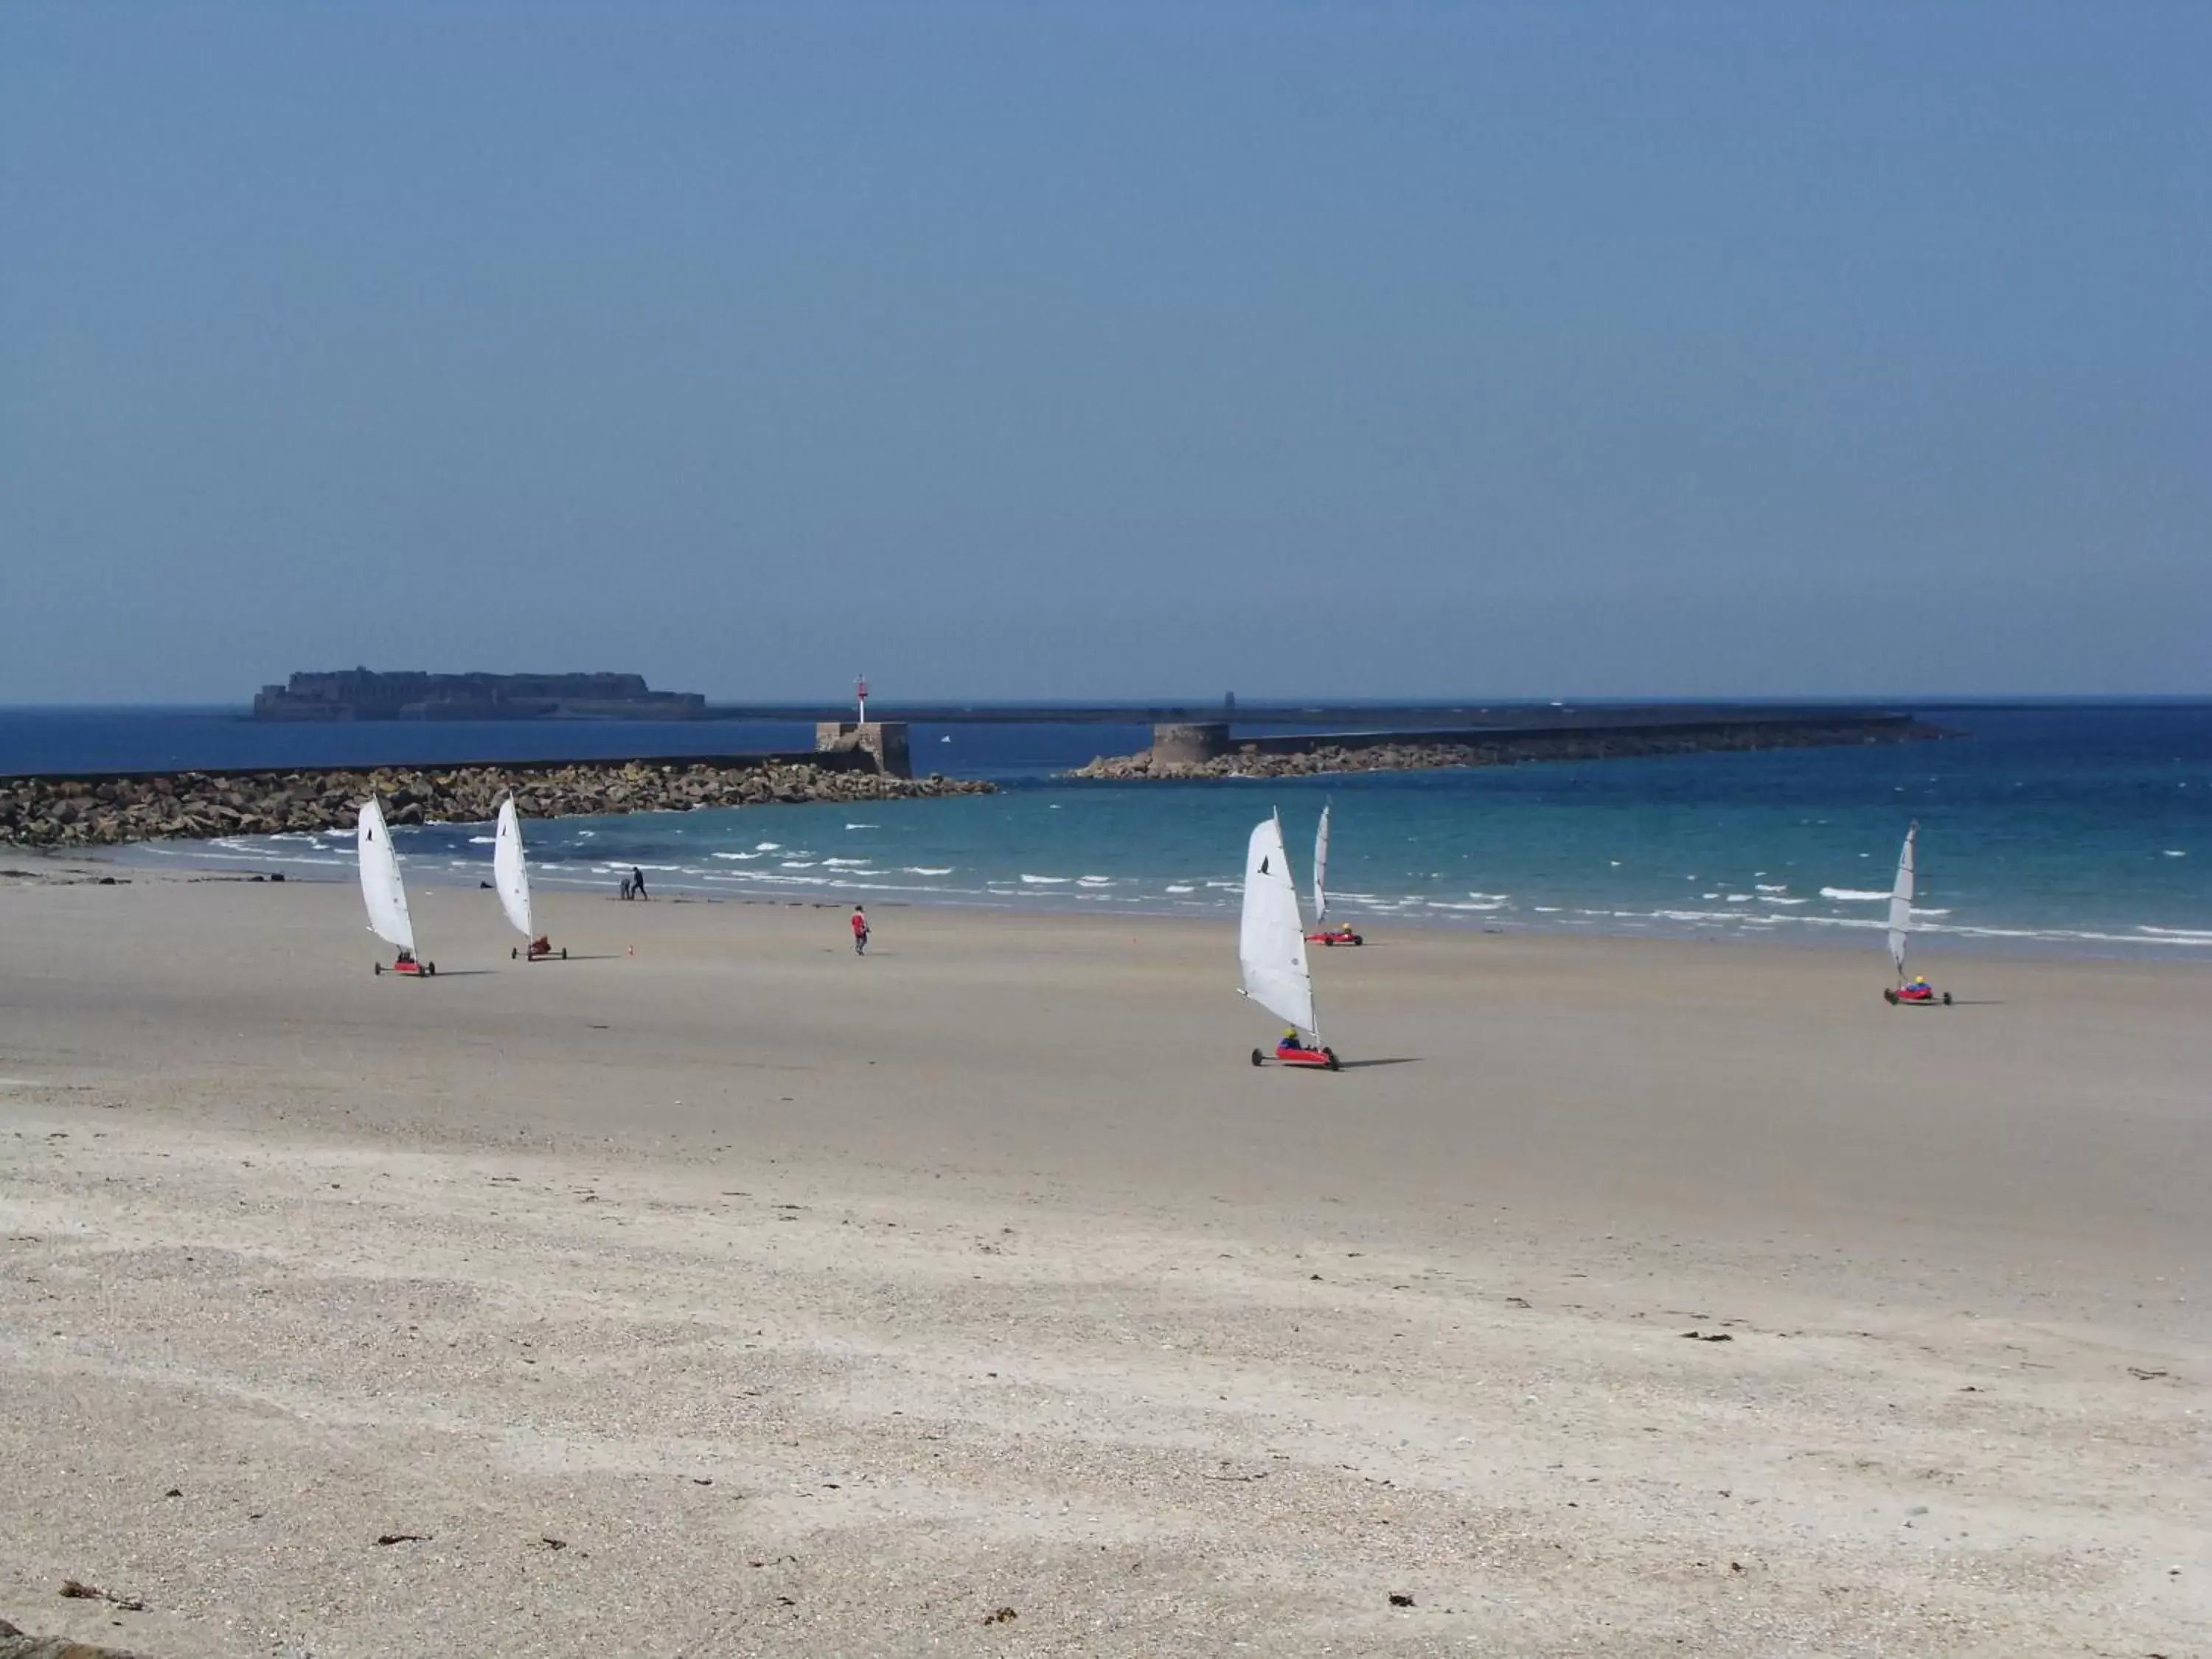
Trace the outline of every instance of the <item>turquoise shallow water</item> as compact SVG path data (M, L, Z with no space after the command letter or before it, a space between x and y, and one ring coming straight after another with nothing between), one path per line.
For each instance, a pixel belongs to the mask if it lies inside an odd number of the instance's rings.
M1063 784L1050 775L1094 753L1138 747L1144 733L1115 727L918 732L919 747L947 770L999 778L999 796L852 807L809 806L534 822L526 829L537 881L610 890L635 864L657 891L884 903L902 902L1196 915L1233 909L1245 833L1269 809L1279 809L1304 883L1322 802L1335 801L1332 910L1372 932L1413 923L1525 930L1832 940L1879 952L1886 893L1906 823L1920 820L1920 921L1927 948L2006 948L2212 960L2212 704L1931 710L1929 717L1968 735L1942 743L1194 785ZM349 833L142 850L131 854L349 877L353 858ZM488 825L398 830L410 879L475 881L489 872Z

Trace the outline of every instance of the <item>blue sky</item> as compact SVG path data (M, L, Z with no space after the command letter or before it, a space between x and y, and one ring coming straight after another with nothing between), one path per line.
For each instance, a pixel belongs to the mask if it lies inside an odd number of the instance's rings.
M833 696L863 667L886 696L1866 694L2212 691L2212 7L2195 5L125 6L21 3L0 8L0 701L234 700L298 666L623 668L721 696Z

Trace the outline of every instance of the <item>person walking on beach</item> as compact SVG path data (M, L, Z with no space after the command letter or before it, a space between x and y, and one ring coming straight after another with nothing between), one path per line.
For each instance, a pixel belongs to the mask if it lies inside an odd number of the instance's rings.
M864 955L870 934L869 926L861 906L856 905L850 919L850 926L856 955Z
M647 898L646 882L641 868L634 866L629 877L624 884L623 897L641 900Z

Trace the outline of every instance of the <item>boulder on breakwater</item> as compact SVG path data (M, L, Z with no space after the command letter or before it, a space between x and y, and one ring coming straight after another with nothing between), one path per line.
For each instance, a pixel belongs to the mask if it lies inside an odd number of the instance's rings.
M538 769L526 766L404 767L57 778L0 777L0 842L36 847L87 847L173 838L198 839L351 828L362 802L374 791L393 824L485 822L494 817L500 796L511 792L526 818L814 802L850 803L993 793L989 781L931 776L914 780L853 767L793 763L585 763Z
M77 1642L66 1638L40 1638L29 1635L5 1620L0 1618L0 1659L140 1659L139 1656L128 1650Z
M1291 777L1337 773L1504 765L1540 761L1587 760L1703 752L1890 743L1941 738L1947 733L1919 721L1900 720L1876 722L1863 719L1835 721L1738 721L1638 730L1632 726L1595 731L1551 728L1489 736L1478 740L1423 741L1411 732L1386 741L1331 744L1326 737L1233 740L1227 751L1203 759L1170 757L1149 749L1125 757L1100 757L1062 776L1078 780L1173 781L1250 777Z

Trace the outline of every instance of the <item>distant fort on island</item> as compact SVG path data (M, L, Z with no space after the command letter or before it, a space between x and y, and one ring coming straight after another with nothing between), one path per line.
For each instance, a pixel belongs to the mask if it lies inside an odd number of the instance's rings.
M416 720L496 720L550 719L690 720L707 716L703 694L651 690L641 675L608 672L550 674L380 672L363 668L332 672L294 673L286 685L264 685L252 702L255 720L283 721Z

